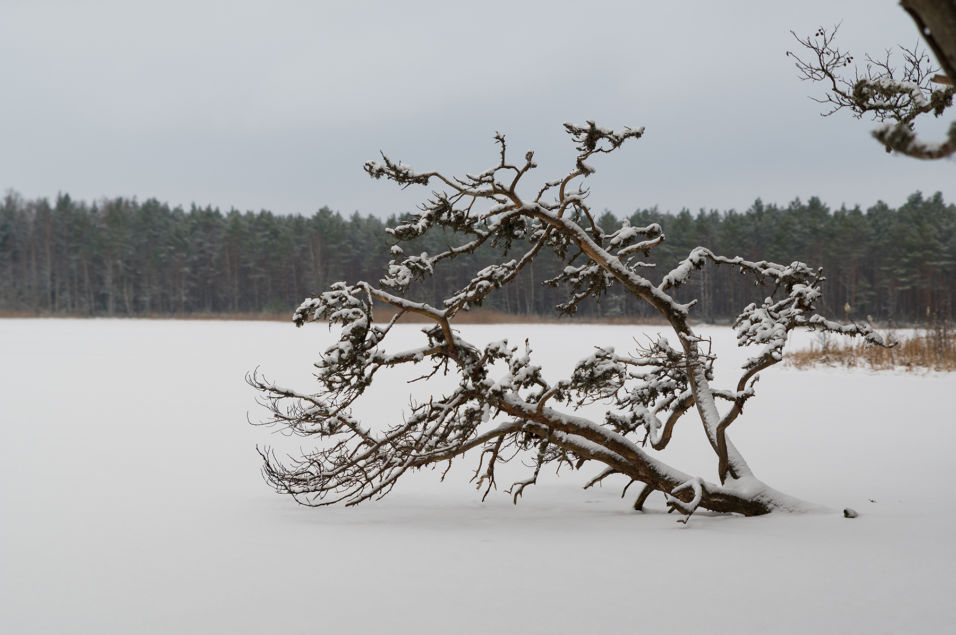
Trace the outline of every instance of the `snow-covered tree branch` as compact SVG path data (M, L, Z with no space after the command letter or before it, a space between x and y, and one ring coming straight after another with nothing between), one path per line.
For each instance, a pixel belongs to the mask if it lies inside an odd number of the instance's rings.
M868 116L881 123L871 132L888 152L895 151L917 159L938 159L956 154L956 120L950 126L945 139L934 142L919 139L914 129L919 118L929 114L939 118L952 104L954 92L953 78L938 74L926 52L918 47L898 47L903 62L897 63L890 50L880 57L865 55L865 66L862 70L854 65L854 56L836 46L837 26L829 30L821 27L811 36L802 37L792 33L802 49L802 53L786 52L794 61L801 79L825 85L824 97L812 98L828 108L822 114L827 117L841 110L848 110L857 118Z
M841 325L816 314L823 273L798 261L787 265L716 254L701 246L668 271L652 279L645 258L666 236L658 224L635 228L625 221L608 233L595 223L582 182L595 171L589 161L643 135L643 128L614 130L588 122L583 126L564 124L578 152L569 173L539 185L533 198L524 197L519 186L536 167L532 151L517 163L509 162L506 138L498 133L499 162L484 172L454 178L436 171L421 172L387 157L364 166L372 178L387 178L402 187L421 185L435 188L418 212L391 229L393 257L381 282L341 282L302 303L293 316L296 325L322 320L338 326L338 339L316 362L316 392L299 392L273 383L256 372L249 379L272 415L267 422L316 441L315 447L301 456L283 458L270 448L260 449L267 481L305 505L354 504L386 495L408 471L452 461L472 451L477 457L474 479L486 494L497 485L496 467L524 455L532 472L506 489L517 502L545 466L599 464L604 468L588 487L615 473L641 484L634 506L639 509L652 492L664 493L669 508L687 518L699 508L750 515L800 507L800 502L759 482L727 432L754 394L759 372L781 361L788 335L797 327L859 335L876 345L883 343L867 324ZM673 337L652 339L623 354L599 346L563 379L547 379L527 342L517 344L502 340L480 347L466 341L454 327L454 319L511 282L543 250L550 250L565 262L564 270L545 283L566 290L567 297L556 309L567 315L613 288L649 303L667 323ZM760 346L759 352L744 365L735 386L713 386L715 355L689 322L694 303L679 302L672 293L707 262L736 269L768 288L765 301L745 307L735 322L739 344ZM353 406L374 389L376 376L383 367L415 366L425 383L437 373L454 373L457 388L413 405L390 426L369 426L353 417ZM500 249L500 262L474 272L470 281L435 307L412 299L412 283L485 244ZM667 446L677 425L699 425L714 451L716 481L683 472L661 461L655 454ZM393 349L388 338L397 320L409 311L430 320L418 347ZM433 230L458 238L438 254L408 254L402 245ZM373 324L372 311L377 304L393 308L396 316L386 324ZM581 416L580 407L593 404L604 406L603 421Z

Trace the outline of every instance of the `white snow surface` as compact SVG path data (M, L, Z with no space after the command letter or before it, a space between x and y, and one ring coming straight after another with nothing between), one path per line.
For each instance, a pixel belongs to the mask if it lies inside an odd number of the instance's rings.
M288 439L245 422L262 414L242 376L256 366L280 383L308 389L311 362L334 338L326 328L251 321L0 320L0 633L619 633L937 633L952 629L956 522L956 422L951 403L956 375L772 368L729 433L759 478L778 490L827 507L826 511L747 518L696 513L685 527L664 512L664 497L652 495L643 514L629 510L634 490L622 501L619 480L586 491L580 488L599 468L545 475L515 506L499 489L484 502L468 480L478 455L470 455L441 483L435 470L413 474L383 500L352 508L304 508L272 492L261 480L255 444L289 445ZM634 336L657 333L657 327L570 325L465 325L460 334L478 345L506 337L514 346L530 335L534 361L554 380L598 345L629 351ZM675 467L713 481L717 466L698 422L687 420L662 456ZM370 426L398 420L411 388L393 374L359 414ZM719 356L715 386L728 387L750 352L736 349L730 328L704 328ZM401 325L393 336L413 348L420 326ZM498 477L500 489L531 472L520 467ZM860 512L856 520L842 517L845 506Z

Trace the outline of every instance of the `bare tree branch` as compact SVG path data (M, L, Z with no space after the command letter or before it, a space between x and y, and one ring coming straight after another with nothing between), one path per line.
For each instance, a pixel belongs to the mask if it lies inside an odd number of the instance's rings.
M829 116L841 110L849 110L856 119L867 115L882 123L872 133L888 152L894 151L918 159L936 159L952 156L956 151L956 121L950 127L946 139L939 142L929 142L918 139L914 129L916 120L925 115L941 116L953 103L954 89L951 76L940 81L928 55L919 46L898 48L903 61L898 66L890 50L880 57L865 54L865 65L862 69L853 65L855 58L849 53L840 49L835 43L839 25L829 30L821 27L811 36L801 37L791 32L804 51L800 54L788 51L787 55L793 58L801 79L815 83L822 83L826 88L825 96L811 98L827 107L822 116ZM942 61L937 41L924 29L922 33ZM941 5L947 3L914 1L903 5Z
M644 275L646 255L665 239L661 226L633 227L626 222L607 234L597 225L585 202L587 190L579 183L595 171L586 161L642 136L643 128L614 131L589 122L584 126L564 125L578 151L573 168L563 177L543 182L533 200L521 199L518 185L536 168L531 151L517 164L509 162L505 137L497 133L498 163L484 172L457 177L419 171L387 157L365 165L371 177L389 179L401 186L440 184L418 211L388 231L396 240L383 289L364 282L339 282L315 297L306 299L294 313L295 324L324 320L338 328L338 340L324 351L316 366L317 392L306 393L275 385L256 372L248 377L270 415L264 423L316 440L316 446L299 457L280 457L270 448L260 448L265 478L275 489L306 505L355 504L386 495L408 471L450 462L473 450L480 450L473 479L485 498L496 485L496 465L530 455L531 475L506 489L515 503L536 482L545 466L579 468L594 461L604 469L587 483L588 488L617 473L643 485L633 507L640 510L652 491L665 492L668 507L687 518L699 508L750 515L799 507L799 502L759 482L726 431L752 397L759 373L780 360L789 332L799 327L861 335L877 345L882 340L865 325L841 325L816 315L822 273L799 262L787 265L719 256L699 246L656 284ZM549 249L567 264L560 274L545 283L566 288L569 296L557 309L571 314L579 303L615 288L651 305L670 325L671 339L660 336L640 342L625 355L603 346L579 362L568 378L549 381L535 362L529 342L517 347L504 340L479 347L466 341L452 326L455 318L509 283L544 250ZM762 345L762 352L748 361L734 391L711 386L716 358L707 339L696 334L687 320L694 303L680 303L670 294L706 262L732 267L771 288L764 303L745 307L735 325L740 345ZM402 365L422 368L418 380L426 382L438 372L455 375L457 388L409 406L401 422L379 427L365 426L350 411L367 393L380 369ZM469 282L437 307L405 297L411 281L432 275L435 269L486 244L508 249L517 244L522 255L476 271ZM677 422L695 411L715 454L717 483L679 471L651 454L668 446ZM417 348L392 350L386 347L398 316L411 311L432 321ZM407 255L400 244L437 229L462 239L438 255ZM397 316L384 325L372 324L372 308L377 302L397 309ZM574 412L589 403L605 407L604 421L593 421ZM723 415L717 408L717 399L731 405Z

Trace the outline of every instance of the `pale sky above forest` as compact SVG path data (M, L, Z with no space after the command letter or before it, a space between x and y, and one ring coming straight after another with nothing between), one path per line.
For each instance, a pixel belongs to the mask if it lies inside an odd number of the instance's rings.
M557 177L573 163L573 149L560 124L593 119L606 127L646 126L646 135L614 155L591 161L598 171L590 180L592 207L622 214L657 205L663 210L745 209L757 198L781 204L815 195L834 207L883 201L898 206L912 191L942 191L948 202L956 201L956 161L928 163L887 154L868 134L875 124L843 113L821 119L821 106L808 99L822 90L800 81L786 50L796 48L790 28L803 35L842 22L839 44L858 55L918 42L917 29L895 0L748 2L457 2L445 1L339 2L166 1L162 2L2 0L0 8L0 191L12 189L29 198L65 192L84 201L117 196L158 199L169 203L310 214L321 206L382 216L412 209L425 192L368 179L361 165L382 151L419 169L480 172L497 161L493 132L505 132L516 159L535 148L540 181ZM952 114L925 130L940 137Z

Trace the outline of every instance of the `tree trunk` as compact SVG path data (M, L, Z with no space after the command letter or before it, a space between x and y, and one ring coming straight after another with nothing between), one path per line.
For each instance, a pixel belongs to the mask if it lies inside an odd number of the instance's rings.
M922 37L935 55L939 64L951 82L956 82L956 3L952 0L901 0L900 4L910 15L914 19Z

